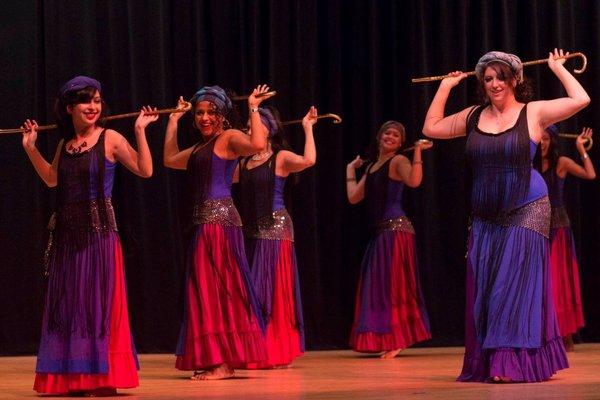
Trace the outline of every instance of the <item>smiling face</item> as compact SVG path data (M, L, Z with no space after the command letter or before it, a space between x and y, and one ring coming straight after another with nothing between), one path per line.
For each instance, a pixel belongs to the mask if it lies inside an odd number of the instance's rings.
M396 152L401 146L403 142L403 134L399 130L395 128L389 127L379 135L378 139L379 147L379 152L384 153Z
M73 123L75 127L83 127L92 126L96 124L102 112L102 100L99 92L95 90L94 94L86 101L67 106L67 112L72 118Z
M194 115L194 124L204 137L210 137L218 133L222 130L224 117L219 114L215 105L208 101L201 101L196 103Z
M547 158L548 156L548 152L550 148L551 144L551 138L550 134L546 131L544 131L541 138L540 145L541 152L542 158Z
M485 69L482 81L483 90L490 102L495 103L501 103L508 99L514 98L515 95L516 79L508 66L502 63L492 63Z

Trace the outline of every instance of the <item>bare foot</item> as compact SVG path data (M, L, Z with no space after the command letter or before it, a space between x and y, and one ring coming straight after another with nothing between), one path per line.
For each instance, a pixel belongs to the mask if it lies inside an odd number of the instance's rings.
M507 377L496 376L492 377L492 382L495 383L511 383L512 381L512 379L508 377Z
M383 353L380 357L382 359L392 359L398 355L403 349L397 349L389 351Z
M568 335L564 337L563 336L563 341L565 348L566 351L568 352L572 352L576 349L573 348L575 347L574 344L573 337L572 335Z
M231 367L226 364L221 364L220 366L210 369L204 371L200 373L195 372L191 379L194 380L216 380L234 378L234 371Z

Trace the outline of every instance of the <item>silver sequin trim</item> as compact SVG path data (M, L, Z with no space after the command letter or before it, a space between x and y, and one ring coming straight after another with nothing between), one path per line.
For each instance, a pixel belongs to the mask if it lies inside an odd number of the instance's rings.
M549 237L551 208L549 198L545 196L510 212L500 218L496 222L503 226L514 226L526 228L536 232L548 238Z
M566 211L565 207L553 207L551 213L551 228L570 227L570 220Z
M403 216L398 218L385 221L378 224L376 230L378 234L384 231L401 231L413 234L415 234L414 228L410 220L405 216Z
M193 221L194 225L213 223L232 226L242 226L241 219L231 197L225 198L205 200L201 206L195 205L193 213Z
M110 198L105 198L104 202L107 218L107 224L101 224L99 212L100 203L96 200L68 203L62 206L56 215L52 215L48 228L52 230L56 224L62 229L90 231L117 231L117 225L113 206Z
M294 233L292 220L286 209L282 209L272 213L271 215L259 219L258 224L258 231L250 232L247 234L251 237L256 239L279 240L283 240L294 241Z

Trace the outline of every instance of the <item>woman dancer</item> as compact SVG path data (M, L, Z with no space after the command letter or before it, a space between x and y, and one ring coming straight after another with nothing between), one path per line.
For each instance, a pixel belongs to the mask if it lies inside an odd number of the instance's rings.
M312 106L302 121L305 134L304 154L299 155L292 152L286 142L278 111L273 108L259 108L261 130L268 132L268 142L265 151L243 159L238 170L240 187L241 203L241 210L248 260L251 267L252 282L263 317L267 325L266 338L268 357L266 361L246 365L247 368L286 368L293 360L304 353L304 330L300 290L294 245L294 235L292 221L285 207L283 194L286 180L291 173L299 172L314 165L316 161L316 149L313 134L313 126L317 120L317 110Z
M104 109L100 82L88 77L79 76L70 80L61 88L55 104L56 117L62 137L52 163L48 163L36 148L37 126L35 121L28 120L24 123L23 146L37 172L47 185L58 189L58 208L52 219L54 242L47 252L49 280L36 371L34 390L42 394L67 394L114 395L117 388L132 388L138 386L137 359L132 342L129 323L122 251L111 200L115 168L118 161L140 177L150 177L152 173L152 161L145 135L146 126L157 119L158 115L145 115L152 109L144 107L135 123L135 133L139 152L133 149L124 137L115 131L102 127L98 121Z
M250 136L229 127L228 119L232 114L232 104L225 92L218 86L203 87L191 98L194 127L201 135L201 141L193 147L180 151L177 142L177 126L181 113L171 113L167 127L164 150L164 165L171 168L187 170L193 195L193 221L195 229L188 257L184 319L181 327L177 353L176 368L183 370L194 370L193 380L223 379L233 377L235 367L267 359L262 330L263 323L250 281L250 276L244 246L240 218L231 198L232 179L239 157L258 153L266 148L266 132L260 128L260 118L257 108L261 100L256 96L268 92L268 87L263 85L256 88L248 98L252 131ZM184 101L180 98L179 107L184 107Z
M594 167L584 146L587 139L592 137L593 130L586 127L576 140L576 147L584 166L579 165L572 159L558 154L558 128L554 125L550 125L544 132L541 139L541 164L538 168L548 187L551 210L550 243L550 268L552 280L554 305L556 312L559 330L565 344L567 351L572 351L574 347L572 335L584 326L584 319L581 298L579 272L573 235L564 202L563 193L565 179L568 174L584 179L594 179L596 175Z
M376 152L371 157L373 161L357 184L356 171L363 163L359 156L347 165L347 195L350 203L356 204L365 198L372 236L363 259L355 309L355 313L350 342L353 350L359 352L383 352L380 358L393 358L402 350L417 342L431 338L428 318L419 282L414 230L402 207L401 201L404 185L414 188L419 186L423 178L421 152L432 147L432 143L416 141L412 162L406 157L397 153L406 139L405 128L400 122L388 121L381 126L376 137Z
M485 54L477 63L476 72L485 100L481 106L469 107L455 114L444 117L445 105L450 92L466 75L458 71L443 80L429 108L423 128L425 136L444 139L467 135L467 156L473 172L472 219L468 245L467 270L466 349L460 381L529 382L548 380L557 370L569 367L557 327L550 289L551 283L548 267L548 243L550 208L546 186L540 174L532 168L531 162L545 127L571 116L586 106L590 100L584 89L564 67L563 51L555 50L548 57L548 66L564 86L568 97L545 101L527 102L529 89L523 78L522 64L518 56L496 51Z

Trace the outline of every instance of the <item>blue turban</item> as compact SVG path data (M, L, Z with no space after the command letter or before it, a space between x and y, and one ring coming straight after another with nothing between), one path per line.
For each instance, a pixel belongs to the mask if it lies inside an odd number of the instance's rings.
M558 127L554 124L547 126L546 130L550 135L551 137L555 139L558 137L559 131Z
M260 115L261 122L264 124L267 129L269 138L273 137L278 131L278 126L277 121L270 109L264 108L259 108L258 111Z
M229 113L232 109L232 105L231 101L225 92L221 87L214 85L216 86L207 86L203 87L196 92L190 101L193 107L200 101L208 101L214 104L220 114L225 115Z

